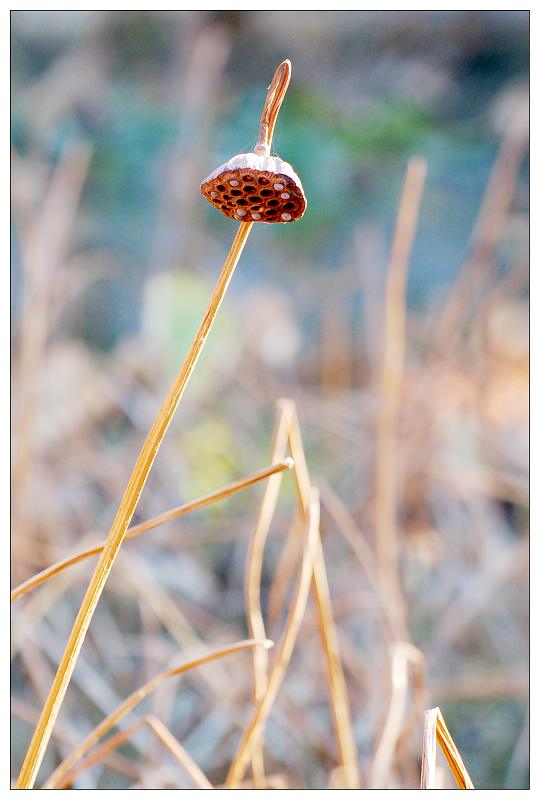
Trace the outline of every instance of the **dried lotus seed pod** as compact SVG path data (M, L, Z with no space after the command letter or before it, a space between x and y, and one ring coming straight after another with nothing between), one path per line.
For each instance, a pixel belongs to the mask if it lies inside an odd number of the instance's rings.
M291 165L277 157L270 155L271 142L278 113L290 80L291 65L289 60L285 60L277 69L269 89L261 118L259 137L254 152L238 154L212 172L201 185L201 191L204 197L226 216L241 222L287 223L300 219L304 214L307 204L301 182Z
M246 153L235 156L212 172L201 185L201 191L204 197L223 214L238 221L247 222L253 221L270 223L295 221L303 216L307 203L300 179L288 163L279 158L256 153Z

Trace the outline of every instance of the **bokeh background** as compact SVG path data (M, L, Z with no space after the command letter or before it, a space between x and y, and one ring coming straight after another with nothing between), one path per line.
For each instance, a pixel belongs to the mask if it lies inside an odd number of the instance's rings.
M333 497L357 533L374 552L377 436L384 334L385 282L401 189L410 156L421 155L429 167L408 274L406 361L395 446L399 559L410 639L424 659L423 695L411 693L408 723L377 785L418 787L422 724L418 703L440 706L477 788L528 787L528 14L524 12L12 12L13 584L107 533L139 448L196 329L236 228L202 199L198 185L221 161L255 146L264 94L276 66L286 56L293 62L293 76L272 147L301 174L309 208L299 224L255 226L216 325L160 453L138 508L140 521L268 464L276 399L291 396L297 405L310 472L324 490L321 527L363 775L368 785L390 700L391 652L381 624L380 598L344 538ZM263 489L260 485L126 545L99 605L47 754L41 778L121 699L199 639L212 644L245 636L243 581L246 551ZM324 788L331 784L336 758L314 607L309 605L289 674L267 725L267 770L288 787ZM16 776L90 574L88 561L13 605L13 770ZM150 703L216 785L223 779L250 708L250 658L240 654L214 673L162 688ZM189 787L185 774L142 732L115 766L95 767L77 780L77 787ZM269 540L263 582L265 603L294 508L293 480L287 474Z

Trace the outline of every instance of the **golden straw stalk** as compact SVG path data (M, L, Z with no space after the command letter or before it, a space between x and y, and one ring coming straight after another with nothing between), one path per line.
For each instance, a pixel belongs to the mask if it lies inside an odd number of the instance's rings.
M183 365L154 423L139 455L101 555L80 608L39 720L24 760L17 782L17 788L32 788L35 780L86 634L98 602L128 528L151 468L164 437L208 336L253 224L250 220L240 224L206 311ZM291 66L288 60L279 66L273 79L263 112L263 119L268 113L271 124L267 147L271 146L271 133L288 85L288 80L284 81L284 76L290 77Z
M260 638L266 636L260 593L265 544L276 507L281 484L281 474L267 481L258 519L249 544L245 577L245 593L248 631L251 637ZM268 655L265 651L254 650L253 655L254 677L254 702L258 703L266 691L267 683ZM287 443L288 417L283 413L276 419L270 461L276 461L285 451ZM255 787L259 789L265 788L264 775L263 737L259 737L252 759L252 767Z
M32 788L73 671L89 625L119 549L122 543L151 468L163 439L199 357L251 229L251 223L245 223L239 227L206 312L182 367L149 433L137 460L103 550L78 613L63 655L22 766L16 788Z
M240 742L226 779L225 786L230 789L236 787L243 778L249 762L253 755L259 738L263 731L264 726L283 681L294 649L299 630L306 608L313 570L313 555L319 530L319 518L320 514L318 490L313 486L307 516L307 529L302 560L290 609L283 635L277 649L275 660L269 676L265 692L257 703Z
M159 526L225 498L266 478L291 468L295 464L291 458L287 458L261 470L251 473L240 479L202 497L169 510L129 528L125 536L126 541L141 535ZM10 596L11 602L15 601L71 566L103 551L106 545L105 541L55 563L24 581L13 589Z
M424 717L424 732L421 769L421 789L437 789L435 772L436 762L436 743L440 746L446 759L458 788L466 790L474 789L474 786L458 750L452 738L439 708L435 707L426 711Z

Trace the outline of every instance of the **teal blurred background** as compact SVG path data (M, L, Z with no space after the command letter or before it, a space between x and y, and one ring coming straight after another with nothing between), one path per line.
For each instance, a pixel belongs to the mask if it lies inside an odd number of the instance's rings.
M248 251L236 284L275 281L292 289L315 275L335 269L350 255L356 225L377 225L389 237L407 156L420 153L429 160L429 179L416 244L410 284L411 302L424 306L442 294L461 263L504 125L528 90L528 13L518 12L127 12L16 12L13 16L13 143L20 152L36 152L53 161L64 147L83 138L92 145L92 161L83 199L84 245L114 250L120 257L119 273L103 289L96 288L79 323L82 334L100 348L110 348L124 332L136 329L140 318L140 282L149 271L181 263L204 270L215 266L213 254L200 248L199 228L218 241L231 237L231 226L205 204L198 190L200 181L226 158L254 147L265 90L277 64L286 56L293 61L293 81L274 136L274 151L292 163L302 177L310 208L301 225L258 230L257 256ZM527 195L517 201L526 208Z
M384 283L400 194L409 157L424 156L428 170L408 276L408 351L399 442L401 559L413 640L426 656L429 701L442 709L478 788L524 788L528 783L528 543L528 157L526 148L529 66L529 16L526 11L396 12L206 11L202 12L12 11L13 260L12 277L14 381L14 584L79 546L84 534L108 529L140 444L192 337L236 228L201 197L198 185L219 163L255 145L265 91L280 60L292 59L292 80L276 129L273 150L301 175L309 209L297 225L255 225L217 323L140 503L141 520L267 464L275 401L286 394L297 401L311 472L336 490L370 543L373 536L373 484ZM207 640L244 632L242 586L246 544L257 512L254 494L208 509L138 545L150 571ZM368 585L344 548L332 520L322 517L332 588L337 602L363 771L368 774L386 710L388 662ZM279 717L268 728L269 760L297 786L323 788L335 754L326 734L329 725L313 636L305 636L306 656L292 668L289 699L300 716L301 741L289 740ZM40 705L59 651L50 642L65 640L87 572L79 572L75 587L49 601L32 636L14 611L21 638L14 660L15 715L13 769L17 773L30 733L31 708ZM125 638L108 660L108 633L90 640L83 656L122 697L179 650L168 632L153 653L138 646L149 623L135 601L112 593L100 604L102 629ZM220 781L236 740L226 738L227 715L194 684L171 705L172 728L213 781ZM79 733L111 708L84 675L66 702L65 716ZM464 295L442 349L431 352L432 336L462 268L471 259L480 263L479 279ZM386 785L417 786L420 720L409 742L401 743ZM478 217L495 165L502 163L505 177L490 193L493 243L474 240ZM106 767L82 780L77 788L136 785ZM293 492L289 477L264 586L269 585ZM179 532L185 570L174 570ZM61 742L48 755L51 770L62 754ZM150 786L170 785L150 771ZM30 672L41 657L41 683ZM197 716L207 702L208 721Z

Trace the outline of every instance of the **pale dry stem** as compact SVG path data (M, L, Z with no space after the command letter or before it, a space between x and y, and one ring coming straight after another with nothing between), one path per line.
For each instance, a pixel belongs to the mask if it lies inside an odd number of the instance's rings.
M314 555L312 584L319 623L319 632L326 663L328 684L332 715L344 779L346 788L357 788L360 784L359 759L353 730L352 717L331 602L323 550L318 529ZM294 472L300 501L300 509L305 515L309 505L310 480L296 408L293 404L290 416L289 441L291 454L295 462Z
M267 481L257 521L249 544L245 577L245 596L248 628L250 636L257 638L266 636L261 604L260 594L264 549L272 520L275 512L281 484L281 475L273 476ZM286 451L289 419L286 411L281 411L276 420L270 457L271 461L283 459ZM253 651L254 665L254 700L256 704L262 699L267 687L268 656L266 652ZM254 749L252 763L254 781L256 788L263 788L264 784L263 738L261 735Z
M409 260L418 219L419 210L426 174L426 162L416 157L409 162L399 207L387 278L385 303L379 414L377 431L375 491L376 546L380 583L389 600L388 606L394 617L394 624L401 632L402 638L408 638L406 631L406 613L399 572L399 540L397 526L397 489L398 473L396 440L405 358L406 336L406 288Z
M117 733L91 752L67 773L57 785L56 789L63 789L70 785L82 773L96 764L101 762L113 752L137 733L143 726L147 726L156 736L191 778L196 788L201 789L210 789L214 788L199 767L172 733L158 718L150 714L139 720L136 720L124 730Z
M270 647L274 644L266 640L245 640L215 650L197 658L185 662L162 672L131 694L88 735L57 768L46 782L43 788L56 788L62 779L92 746L102 738L105 734L157 688L165 680L171 677L179 675L228 655L256 646Z
M407 704L408 686L408 668L410 663L414 664L423 663L423 654L408 642L397 642L392 646L391 665L391 693L389 707L378 746L375 753L371 769L370 782L371 787L377 789L387 788L383 784L390 772L399 738L405 724Z
M126 531L125 542L154 529L159 526L225 498L266 478L291 468L293 464L292 459L285 459L259 471L250 474L230 484L202 497L169 510L146 521L131 527ZM67 568L103 551L107 542L102 542L90 548L57 562L29 578L14 588L11 592L10 598L13 602L44 583Z
M225 784L226 788L234 788L243 778L257 742L285 676L304 614L308 598L313 566L313 555L319 524L319 498L315 489L313 492L308 514L308 528L304 546L303 556L294 594L284 632L276 651L276 656L268 680L266 691L257 704L242 737L229 770Z
M424 730L421 769L421 789L437 789L436 774L436 746L438 742L446 759L458 788L463 789L475 789L463 761L446 725L440 709L436 707L425 711L424 720Z

